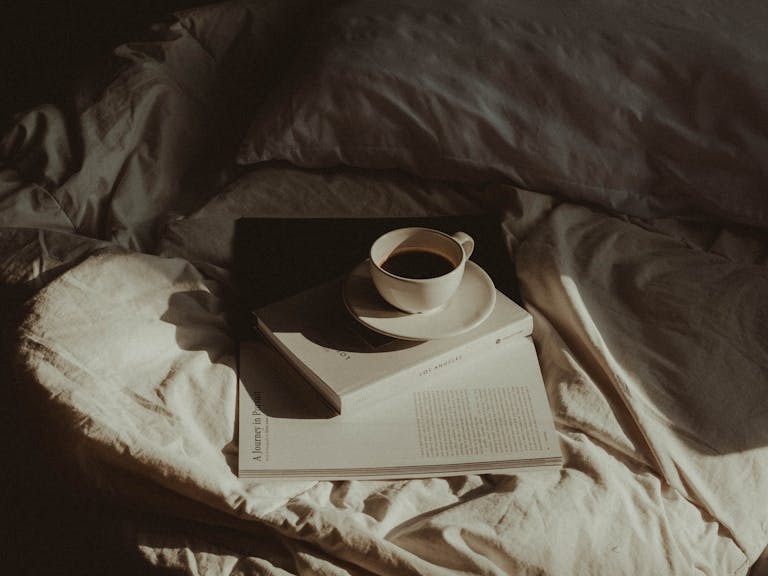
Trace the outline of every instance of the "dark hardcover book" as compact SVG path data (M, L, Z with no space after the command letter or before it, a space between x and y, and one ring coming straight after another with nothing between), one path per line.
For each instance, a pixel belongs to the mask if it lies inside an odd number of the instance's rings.
M475 238L475 249L471 258L489 274L497 289L514 301L520 303L517 280L502 233L499 217L492 214L458 215L417 217L349 218L272 218L244 217L236 222L234 246L234 273L240 299L240 306L245 313L240 328L241 336L248 337L252 330L248 312L346 274L367 257L370 246L379 235L396 228L411 226L421 226L437 229L450 234L462 230Z

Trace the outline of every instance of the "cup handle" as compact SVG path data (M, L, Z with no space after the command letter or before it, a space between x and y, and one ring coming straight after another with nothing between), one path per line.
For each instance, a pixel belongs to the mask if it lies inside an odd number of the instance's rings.
M473 238L463 231L459 231L452 235L452 238L456 240L461 246L465 254L465 258L469 259L473 252L475 244Z

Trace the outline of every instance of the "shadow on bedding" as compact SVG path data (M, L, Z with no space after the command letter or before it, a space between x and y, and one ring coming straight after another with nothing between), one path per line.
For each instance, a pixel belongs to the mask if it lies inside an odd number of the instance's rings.
M206 353L211 364L230 364L230 359L236 356L235 331L234 324L245 313L237 308L233 298L220 298L205 290L194 290L175 292L169 297L166 311L160 316L160 320L174 326L176 343L181 350ZM287 400L283 398L262 405L262 410L272 418L325 419L337 415L308 384L302 382L305 386ZM278 378L282 381L296 384L297 374L276 352L269 366L264 372L253 376ZM236 441L224 447L223 452L233 470L237 470L236 451ZM233 367L241 378L239 361ZM329 347L334 343L320 339Z
M599 380L616 389L651 442L664 452L670 449L670 439L703 455L731 454L768 446L768 268L748 260L746 253L741 260L692 247L671 237L577 207L563 206L554 212L549 224L518 253L518 261L525 300L544 312Z
M72 442L71 432L51 417L51 399L17 366L17 330L27 313L29 300L34 293L31 286L10 286L0 282L0 410L0 449L4 463L0 478L0 507L3 511L0 527L0 554L5 574L51 574L84 576L109 573L118 576L157 573L141 559L132 547L125 530L125 510L115 503L97 495L83 478L80 463L71 457L68 443Z
M224 356L233 354L234 350L233 335L227 319L229 315L226 301L205 290L197 289L173 293L169 298L166 311L160 316L160 320L174 326L176 343L181 350L206 352L212 365L220 362Z
M613 373L623 381L621 387L641 424L653 438L662 427L687 446L705 455L738 453L768 446L768 345L768 275L756 268L740 268L713 261L688 274L682 261L668 271L652 271L652 265L639 266L632 276L623 266L614 266L612 282L623 296L625 307L621 323L614 316L619 310L590 306L596 329L605 340L607 359Z

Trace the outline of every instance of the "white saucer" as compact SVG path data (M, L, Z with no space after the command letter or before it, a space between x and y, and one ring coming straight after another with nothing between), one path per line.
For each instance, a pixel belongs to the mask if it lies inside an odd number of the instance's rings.
M408 340L426 340L453 337L468 331L482 323L490 314L495 304L496 291L492 281L485 271L472 261L468 261L462 281L457 291L448 303L442 309L422 314L412 314L401 311L391 306L378 294L371 280L368 260L364 260L352 271L344 283L343 296L346 307L359 322L377 332L391 337Z

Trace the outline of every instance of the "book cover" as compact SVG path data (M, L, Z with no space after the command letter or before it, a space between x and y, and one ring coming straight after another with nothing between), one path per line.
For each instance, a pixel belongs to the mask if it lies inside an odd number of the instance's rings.
M473 473L514 473L524 470L541 470L561 466L562 457L534 347L529 336L506 340L473 355L473 361L441 373L426 384L372 405L369 409L337 415L274 349L260 342L241 343L239 382L239 472L240 477L335 479L379 479L443 476Z
M390 338L373 332L360 324L345 308L342 297L342 279L338 279L268 305L255 312L259 330L320 393L337 412L369 405L386 399L407 390L419 388L442 372L450 370L472 359L475 354L510 338L522 338L532 332L532 318L528 312L498 291L493 309L488 317L478 326L458 336L416 342Z

